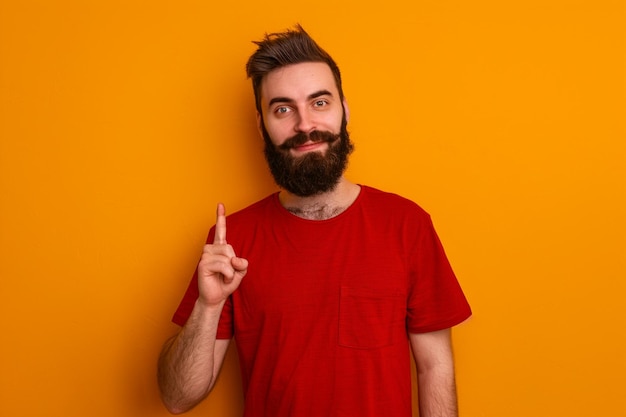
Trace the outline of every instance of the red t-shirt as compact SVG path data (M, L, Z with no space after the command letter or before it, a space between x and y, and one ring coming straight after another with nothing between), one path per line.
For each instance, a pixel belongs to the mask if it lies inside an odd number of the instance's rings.
M282 207L276 193L227 218L227 240L237 255L249 259L248 272L240 286L227 301L223 310L217 334L218 338L235 338L240 359L245 400L245 416L304 416L308 417L325 416L411 416L410 354L407 333L429 332L454 326L470 316L471 311L432 225L429 215L414 203L399 196L362 186L359 197L346 211L329 220L315 221L298 218ZM184 325L192 310L198 294L197 279L195 275L174 317L175 324ZM212 228L208 241L214 239Z

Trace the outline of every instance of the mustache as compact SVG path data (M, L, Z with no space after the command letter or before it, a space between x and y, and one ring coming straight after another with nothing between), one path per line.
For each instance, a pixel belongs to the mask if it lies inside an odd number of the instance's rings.
M284 150L288 150L298 146L300 146L310 141L314 143L323 142L333 143L340 138L340 134L334 134L330 132L326 131L318 131L316 130L309 133L301 132L289 138L282 144L278 146L279 149Z

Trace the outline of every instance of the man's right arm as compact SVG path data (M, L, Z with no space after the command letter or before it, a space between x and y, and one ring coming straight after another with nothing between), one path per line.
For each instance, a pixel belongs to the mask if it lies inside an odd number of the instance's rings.
M233 248L226 241L226 222L224 205L218 204L214 240L212 244L205 245L201 259L198 265L198 298L188 320L179 333L165 343L158 364L158 382L164 404L171 413L178 414L190 410L208 395L214 384L224 359L230 341L216 339L218 325L222 309L226 300L238 287L247 271L248 261L235 255Z
M171 338L165 343L159 359L158 380L163 402L168 410L174 414L180 414L193 408L208 395L214 384L224 359L229 343L228 339L216 339L217 326L222 306L205 307L198 301L187 323L178 334Z

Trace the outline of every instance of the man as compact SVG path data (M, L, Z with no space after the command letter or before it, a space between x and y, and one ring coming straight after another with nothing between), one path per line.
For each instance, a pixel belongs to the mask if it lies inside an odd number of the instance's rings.
M470 308L452 271L428 215L414 203L396 195L352 183L343 176L353 146L346 129L349 114L337 65L299 26L294 30L266 36L246 65L256 97L258 128L265 141L265 156L280 191L228 217L228 235L224 206L218 204L216 225L210 233L195 275L173 319L183 329L165 344L159 363L159 382L164 403L173 414L190 410L211 392L231 339L235 337L240 357L246 416L394 416L411 416L410 350L417 364L419 405L421 417L457 416L450 328L471 316Z

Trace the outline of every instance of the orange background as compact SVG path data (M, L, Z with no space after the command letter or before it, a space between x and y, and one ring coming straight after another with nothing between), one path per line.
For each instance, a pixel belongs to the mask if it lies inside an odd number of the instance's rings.
M461 415L466 417L623 416L626 367L626 287L626 123L625 7L623 1L429 1L393 0L369 6L361 1L280 2L138 1L2 1L0 5L0 325L0 416L165 416L155 384L155 362L162 343L176 329L168 322L194 269L217 202L223 201L230 213L275 190L261 155L261 141L256 134L252 93L242 67L255 46L249 41L299 22L338 60L351 110L350 130L357 147L347 174L352 180L403 194L429 210L474 310L474 318L454 330ZM231 352L213 397L188 415L238 416L241 412L241 394L235 352Z

